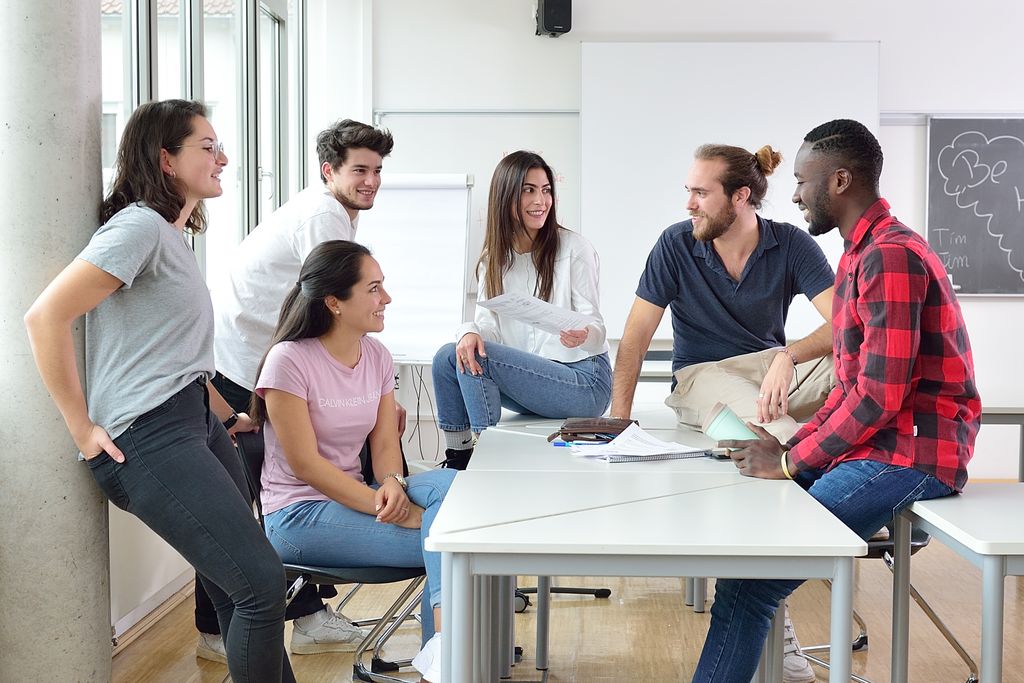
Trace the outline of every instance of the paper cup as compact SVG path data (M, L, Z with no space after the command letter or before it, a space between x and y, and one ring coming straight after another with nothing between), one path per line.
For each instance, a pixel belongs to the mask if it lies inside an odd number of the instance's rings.
M726 405L719 403L712 409L704 426L704 431L706 435L717 441L728 440L745 440L758 438L734 412Z

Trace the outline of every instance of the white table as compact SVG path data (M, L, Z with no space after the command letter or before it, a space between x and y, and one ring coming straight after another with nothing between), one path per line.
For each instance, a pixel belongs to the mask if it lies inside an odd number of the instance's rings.
M1019 425L1019 462L1018 481L1024 482L1024 406L982 406L982 424L1002 424Z
M655 478L648 472L549 472L540 477L527 471L468 470L455 480L426 540L427 549L442 552L443 564L445 683L482 680L486 664L474 670L473 652L487 661L491 629L479 634L472 627L477 602L488 597L474 595L474 577L524 574L604 576L711 576L745 578L828 578L833 579L831 637L834 648L830 681L849 681L853 558L866 553L866 544L797 485L790 482L743 478L734 473L667 472Z
M893 624L892 681L906 683L908 670L910 551L909 545L911 526L922 529L974 564L982 573L982 620L980 680L991 683L1002 680L1003 603L1005 576L1024 576L1024 484L1016 483L998 484L969 484L961 495L914 503L896 519Z
M657 474L665 472L733 473L738 481L744 480L731 461L702 458L631 463L609 463L576 457L566 449L558 448L547 442L546 436L557 430L560 420L525 419L517 415L484 432L469 467L474 470L525 470L544 474L554 471L624 472L630 471ZM712 448L717 445L714 440L700 432L678 425L673 411L665 407L636 411L635 417L648 432L664 441L673 441L698 448ZM684 603L697 612L705 612L707 599L707 579L702 577L687 577Z

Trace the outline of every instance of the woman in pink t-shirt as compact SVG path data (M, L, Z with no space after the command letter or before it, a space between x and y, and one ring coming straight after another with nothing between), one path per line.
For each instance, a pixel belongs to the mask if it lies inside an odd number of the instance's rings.
M320 244L310 253L284 303L272 346L260 365L252 417L265 424L266 457L262 474L262 497L268 538L285 562L327 566L373 566L426 567L427 585L423 624L425 637L433 634L413 662L425 681L436 683L440 680L440 556L422 548L431 524L455 475L452 470L433 470L404 479L395 405L393 360L385 347L366 333L382 331L385 307L391 300L384 288L381 268L364 246L338 239ZM368 439L375 485L363 481L359 453Z

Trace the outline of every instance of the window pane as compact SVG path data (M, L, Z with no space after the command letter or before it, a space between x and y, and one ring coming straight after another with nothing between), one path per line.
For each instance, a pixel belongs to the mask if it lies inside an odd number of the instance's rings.
M180 8L181 0L158 0L158 17L157 60L158 72L157 95L159 99L181 98L184 90L182 80L184 64L181 47L183 31L182 23L184 15Z
M301 139L305 110L300 99L304 93L305 74L301 64L304 47L301 43L302 33L302 24L304 20L304 0L289 0L288 5L287 32L287 99L288 181L288 189L292 195L304 188L305 184L303 177L305 166L302 155L308 140ZM287 201L287 197L283 197L282 202Z
M261 5L259 19L259 89L259 146L258 153L260 201L259 220L268 216L280 205L279 174L281 167L281 108L283 104L279 75L281 59L281 23Z
M103 102L101 130L101 140L104 194L106 194L113 176L116 151L127 116L129 104L125 56L128 43L128 26L125 15L123 0L104 0L101 5L101 38L102 98Z
M210 119L219 139L224 143L229 162L221 176L223 195L205 202L210 225L204 236L207 282L212 284L225 274L234 250L244 234L241 222L242 210L242 170L239 164L241 143L240 124L241 80L239 76L239 61L241 57L241 38L239 0L205 0L204 5L204 99L210 111Z

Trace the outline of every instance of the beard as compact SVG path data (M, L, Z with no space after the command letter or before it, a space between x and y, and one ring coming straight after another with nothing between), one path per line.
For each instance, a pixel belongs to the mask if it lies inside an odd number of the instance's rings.
M813 236L820 236L826 234L838 226L838 220L834 217L832 204L826 187L821 186L813 198L812 205L808 205L809 219L808 232Z
M698 216L703 217L704 221L699 228L695 223L693 233L694 237L703 242L710 242L723 235L736 220L737 213L730 203L720 212L714 216L706 214L698 214Z
M837 227L837 223L834 219L828 218L821 220L812 217L808 227L809 234L816 237L824 235Z

